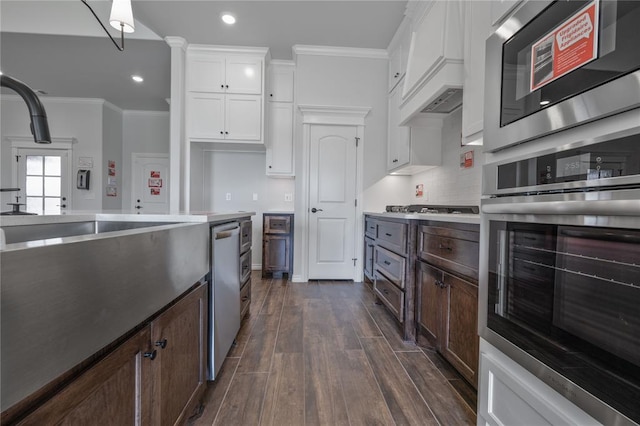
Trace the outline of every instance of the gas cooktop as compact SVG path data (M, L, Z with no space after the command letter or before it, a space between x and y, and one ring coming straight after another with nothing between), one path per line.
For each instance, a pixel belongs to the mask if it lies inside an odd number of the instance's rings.
M479 214L479 206L459 206L437 205L427 205L417 204L415 205L407 205L403 206L397 205L390 205L386 206L386 212L411 213L454 214Z

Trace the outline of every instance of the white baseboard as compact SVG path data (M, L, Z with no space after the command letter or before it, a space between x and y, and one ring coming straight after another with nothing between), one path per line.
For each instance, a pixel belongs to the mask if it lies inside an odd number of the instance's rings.
M252 264L252 270L261 270L262 268L262 264Z
M302 276L300 275L293 275L291 279L292 282L296 282L300 283L303 282L307 282L307 280L304 280Z

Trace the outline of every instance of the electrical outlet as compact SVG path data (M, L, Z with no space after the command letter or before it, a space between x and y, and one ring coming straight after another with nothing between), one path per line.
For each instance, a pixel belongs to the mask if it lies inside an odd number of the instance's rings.
M232 200L231 199L231 193L226 193L226 195L225 199L228 201Z
M253 193L253 198L252 196L253 201L257 201L258 199L258 195L257 193Z
M292 202L293 200L293 194L291 193L285 193L284 196L284 201L287 202Z

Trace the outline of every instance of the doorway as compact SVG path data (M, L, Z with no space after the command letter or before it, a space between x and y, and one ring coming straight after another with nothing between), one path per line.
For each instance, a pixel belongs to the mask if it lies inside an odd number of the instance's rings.
M132 153L132 205L134 209L141 213L169 213L169 158L167 154L144 153Z
M42 148L25 148L13 147L13 154L15 159L14 186L21 189L14 201L25 205L24 211L37 214L59 214L71 205L71 158L70 149Z

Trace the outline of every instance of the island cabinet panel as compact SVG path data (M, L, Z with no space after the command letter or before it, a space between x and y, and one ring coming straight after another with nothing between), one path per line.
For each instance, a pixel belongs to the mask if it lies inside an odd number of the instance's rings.
M160 425L182 423L189 417L191 409L195 408L206 386L206 339L203 332L206 328L207 312L206 286L201 286L167 310L151 323L151 337L156 355L153 361L153 384L154 408L152 412L152 423Z
M206 386L207 287L207 283L199 282L188 292L168 307L138 326L131 336L114 343L64 376L56 380L57 384L35 398L28 397L28 404L21 404L21 412L8 417L3 413L2 424L39 425L163 425L184 424L200 404Z
M262 268L262 276L267 277L286 273L289 277L292 275L293 259L293 225L294 219L293 214L265 213L263 216L263 245Z
M146 327L127 340L114 351L97 363L76 380L72 382L19 422L20 425L41 425L50 424L73 425L108 424L119 425L150 424L151 412L152 384L149 373L152 361L144 356L150 348L150 329Z

